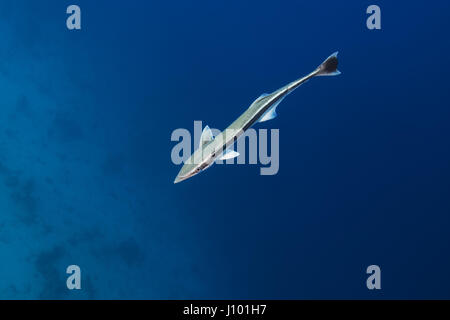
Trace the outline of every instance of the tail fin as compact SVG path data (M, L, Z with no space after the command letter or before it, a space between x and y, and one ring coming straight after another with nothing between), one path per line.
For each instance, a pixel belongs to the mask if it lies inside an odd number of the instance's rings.
M341 72L337 69L338 65L338 60L337 58L338 52L335 52L326 59L318 68L319 72L318 71L317 75L322 76L332 76L341 74Z

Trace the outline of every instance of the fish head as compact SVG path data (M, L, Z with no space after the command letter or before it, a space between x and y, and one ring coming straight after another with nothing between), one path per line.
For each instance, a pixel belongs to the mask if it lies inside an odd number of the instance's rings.
M174 181L174 183L178 183L191 177L197 174L201 171L200 166L192 163L185 163L176 177Z
M211 166L213 162L214 158L214 154L208 155L207 157L203 156L203 150L197 150L194 154L189 157L185 162L174 181L174 183L177 183L192 177L197 174Z

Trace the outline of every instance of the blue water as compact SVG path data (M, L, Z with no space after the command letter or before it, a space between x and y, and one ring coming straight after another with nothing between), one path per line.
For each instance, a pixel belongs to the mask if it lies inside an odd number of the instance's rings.
M446 1L376 1L382 12L382 30L367 30L365 10L373 1L105 1L14 1L0 1L0 298L93 299L334 298L450 298L450 128L449 51L450 3ZM192 130L194 119L223 130L262 93L272 91L313 70L324 58L339 49L341 76L312 79L281 103L277 118L255 127L280 129L280 170L276 176L260 176L260 165L218 165L191 179L175 185L173 181L180 168L171 162L171 132L179 127ZM78 4L82 11L82 30L69 32L65 25L67 5ZM78 264L82 271L82 290L69 291L66 287L66 266ZM381 266L381 290L366 289L366 267L372 264Z

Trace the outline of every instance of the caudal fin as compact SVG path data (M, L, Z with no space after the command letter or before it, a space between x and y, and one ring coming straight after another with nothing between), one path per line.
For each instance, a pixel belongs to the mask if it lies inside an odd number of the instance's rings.
M337 59L338 52L335 52L326 59L318 68L319 72L318 71L317 75L322 76L332 76L341 74L341 72L337 69L338 65L338 57Z

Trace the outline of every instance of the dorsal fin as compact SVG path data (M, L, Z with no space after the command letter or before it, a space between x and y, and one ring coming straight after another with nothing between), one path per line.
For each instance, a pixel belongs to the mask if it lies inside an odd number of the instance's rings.
M214 137L210 128L208 127L210 126L205 126L205 127L202 132L200 139L199 147L201 147L207 143L211 142L214 138Z
M261 98L265 97L269 95L268 93L262 93L256 100L260 99Z
M264 93L262 94L256 99L254 100L256 101L260 100L265 97L269 95L268 93Z

